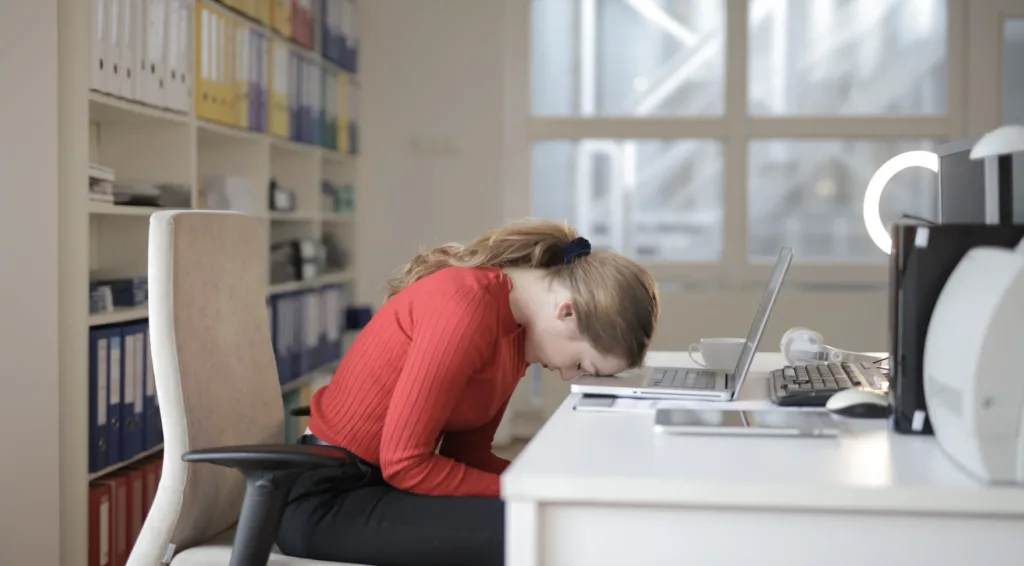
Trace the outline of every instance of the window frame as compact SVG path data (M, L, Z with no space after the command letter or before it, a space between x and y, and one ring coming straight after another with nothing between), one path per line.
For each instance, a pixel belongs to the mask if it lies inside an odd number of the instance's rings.
M723 202L724 211L723 254L718 262L643 262L660 281L683 286L708 286L732 288L761 288L771 272L771 263L752 261L747 255L747 178L749 141L759 138L855 138L867 140L920 138L955 139L967 136L967 60L968 0L947 0L948 109L944 116L823 117L751 117L747 112L748 0L726 0L725 77L725 102L723 115L712 117L546 117L533 115L531 104L531 49L530 0L513 0L504 3L504 131L504 209L506 221L531 215L530 152L532 142L551 139L574 140L586 138L665 139L699 138L721 141L725 168ZM888 263L838 262L800 262L797 254L787 277L787 285L823 288L879 288L888 285Z

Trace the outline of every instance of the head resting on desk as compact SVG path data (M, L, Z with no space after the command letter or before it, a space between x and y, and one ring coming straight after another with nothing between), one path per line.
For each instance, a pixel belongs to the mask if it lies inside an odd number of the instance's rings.
M511 281L513 289L510 297L514 316L526 332L526 355L528 363L539 363L568 380L586 373L609 375L639 366L643 361L657 324L659 305L657 286L652 276L637 263L615 252L591 249L589 242L568 225L547 221L529 219L507 225L484 234L468 244L448 244L420 253L389 281L389 298L413 282L448 266L501 268Z

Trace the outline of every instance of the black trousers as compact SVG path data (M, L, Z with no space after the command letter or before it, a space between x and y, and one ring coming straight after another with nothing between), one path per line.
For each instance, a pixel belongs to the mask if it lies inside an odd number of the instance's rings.
M496 566L504 564L504 504L500 499L426 496L401 491L387 484L377 467L348 454L352 463L340 468L314 470L301 476L292 490L282 521L277 543L282 552L288 555L303 558L384 566L448 565L453 566ZM304 442L316 441L306 436Z

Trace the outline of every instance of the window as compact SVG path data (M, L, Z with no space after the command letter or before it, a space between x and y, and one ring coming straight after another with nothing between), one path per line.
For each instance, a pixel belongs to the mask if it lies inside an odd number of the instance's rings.
M792 139L753 139L749 149L747 192L747 250L752 261L774 262L780 247L789 246L799 251L802 261L827 263L838 261L884 262L886 256L870 239L864 225L862 207L865 190L874 172L892 156L911 150L934 150L938 144L930 140ZM882 221L886 224L905 215L921 218L935 218L937 210L937 176L925 169L911 168L900 172L887 184L880 206Z
M795 265L824 264L841 269L868 271L884 279L886 255L873 245L863 225L862 202L866 185L878 166L903 151L932 148L958 135L959 108L950 108L947 5L941 0L532 0L530 74L531 211L535 215L573 223L597 245L614 248L645 262L673 267L682 279L698 264L715 264L720 273L756 277L784 244L795 248ZM924 170L906 170L895 177L882 197L882 219L889 222L905 215L934 216L936 175Z
M724 109L724 4L718 0L699 0L664 2L653 0L533 0L532 103L535 115L580 116L722 115Z
M936 0L761 0L750 3L748 38L748 106L751 116L829 115L833 116L942 115L947 111L946 22L944 3Z
M635 258L653 261L715 261L721 258L723 237L722 162L721 144L716 140L683 140L649 139L642 140L582 139L578 140L550 140L536 143L533 148L533 211L537 216L558 219L570 219L595 245L620 250ZM566 187L573 187L580 192L568 191Z
M1003 25L1002 90L1002 121L1007 124L1024 124L1024 17L1005 18ZM1014 178L1014 218L1016 222L1024 222L1024 176L1017 171L1024 172L1024 153L1019 153L1013 156Z

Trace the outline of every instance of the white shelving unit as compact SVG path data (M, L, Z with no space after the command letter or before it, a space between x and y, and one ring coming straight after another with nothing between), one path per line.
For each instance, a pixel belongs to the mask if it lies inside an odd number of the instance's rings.
M61 565L86 565L89 554L88 521L88 485L92 482L161 452L163 445L152 447L131 458L97 471L89 472L89 335L93 328L145 320L149 314L146 305L89 313L89 282L98 279L146 276L149 216L162 208L110 204L89 199L87 177L91 163L113 169L117 179L151 183L171 183L191 186L190 209L206 208L205 179L222 174L247 180L258 208L250 213L262 223L268 296L341 284L352 285L355 279L350 268L327 270L308 280L270 284L270 249L273 244L298 238L319 239L332 234L344 249L347 267L355 264L357 213L335 211L322 196L322 182L355 186L357 158L346 152L206 120L197 114L194 99L188 112L178 112L92 89L90 70L93 62L90 23L95 14L94 2L59 0L61 110L60 213L61 294L60 298L61 422ZM321 55L322 30L319 21L313 20L313 49L302 47L276 29L233 9L244 3L195 1L194 6L211 3L281 44L335 73L356 77ZM271 179L295 191L295 211L271 211L268 205ZM330 363L282 386L282 395L329 378L334 369ZM197 44L193 7L192 46ZM338 138L348 135L339 119ZM195 50L191 50L189 66L197 65ZM267 0L267 4L288 5L285 0Z
M318 238L325 233L333 233L351 255L355 248L355 213L324 210L320 184L324 179L341 186L354 180L357 158L328 148L278 138L270 134L244 130L206 121L192 114L184 115L90 91L90 133L89 162L113 168L117 176L148 182L175 182L192 186L192 207L204 208L203 184L207 177L222 175L245 178L255 190L254 199L263 209L251 214L263 223L267 253L273 243L296 238ZM146 274L146 244L149 216L161 208L121 205L90 201L88 205L90 273L101 273L106 277L126 277ZM355 281L350 270L325 273L316 279L267 285L269 295ZM296 195L296 209L292 211L270 211L267 206L271 178L294 190ZM89 315L89 325L95 326L146 318L145 306ZM164 159L153 159L152 152L162 155ZM139 136L148 139L148 143L138 143Z

